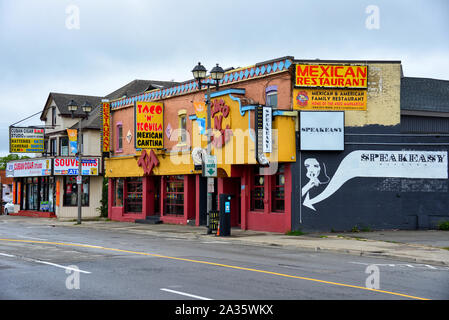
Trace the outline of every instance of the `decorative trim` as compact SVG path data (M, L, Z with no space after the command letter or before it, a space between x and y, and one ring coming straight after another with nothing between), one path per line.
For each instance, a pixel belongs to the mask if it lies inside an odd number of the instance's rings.
M287 71L294 61L290 58L282 58L277 60L272 60L268 62L251 66L244 68L236 69L226 72L224 78L219 81L220 85L227 85L229 84L265 76L276 73ZM120 98L110 102L111 110L117 109L121 107L132 105L136 101L152 101L179 95L187 94L198 89L198 84L196 80L190 80L169 88L159 89L155 89L133 97ZM203 80L207 83L215 84L215 81L210 78Z

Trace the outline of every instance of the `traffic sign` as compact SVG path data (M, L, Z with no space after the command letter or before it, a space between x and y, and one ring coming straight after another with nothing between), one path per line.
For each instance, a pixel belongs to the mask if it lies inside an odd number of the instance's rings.
M216 156L208 155L206 155L204 159L204 163L203 174L204 177L216 177L217 175L217 160Z

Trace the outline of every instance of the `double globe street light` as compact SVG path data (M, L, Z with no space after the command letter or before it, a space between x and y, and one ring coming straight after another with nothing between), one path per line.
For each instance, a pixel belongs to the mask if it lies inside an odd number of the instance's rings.
M206 102L207 112L207 129L206 133L207 137L207 156L209 157L211 153L211 116L210 93L210 86L215 85L217 91L218 91L219 87L219 82L223 79L224 75L224 71L218 64L210 71L210 75L211 79L215 81L214 85L211 81L205 82L202 81L206 78L207 70L199 61L197 66L195 66L192 71L194 79L198 81L198 89L201 90L203 86L207 86ZM212 194L208 189L207 198L207 217L212 208ZM214 178L207 178L210 179ZM205 161L205 159L202 160ZM209 186L209 180L208 183Z
M81 160L82 152L81 146L82 132L82 125L81 123L83 119L87 119L89 114L92 110L91 104L86 100L81 107L84 114L79 114L80 119L78 125L79 125L78 136L77 151L76 156L78 156L78 164L77 187L77 203L78 209L77 224L81 224L81 218L82 214L81 211L82 205L81 199L82 195L81 191L82 179L82 158ZM71 117L73 118L75 113L78 109L78 105L75 100L71 100L68 105L68 109L71 113Z

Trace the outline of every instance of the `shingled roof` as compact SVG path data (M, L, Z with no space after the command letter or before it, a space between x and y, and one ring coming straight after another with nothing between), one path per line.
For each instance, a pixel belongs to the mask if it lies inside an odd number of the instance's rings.
M449 112L449 80L442 80L426 78L406 77L401 78L401 94L400 98L401 110L416 111L441 112Z
M62 116L71 116L71 112L68 109L68 105L71 100L74 100L79 106L78 110L74 113L74 117L78 117L84 114L81 107L87 100L92 106L93 111L100 103L103 98L104 97L94 96L80 95L60 93L51 92L48 97L40 118L43 122L44 121L49 104L50 99L53 99L59 111Z
M122 87L104 97L110 100L116 99L124 97L129 97L144 93L144 92L149 91L154 89L167 88L178 84L177 82L169 81L144 80L136 79Z

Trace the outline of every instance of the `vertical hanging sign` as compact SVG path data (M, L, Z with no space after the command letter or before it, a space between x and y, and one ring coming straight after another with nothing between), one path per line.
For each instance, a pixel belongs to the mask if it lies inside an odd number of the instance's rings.
M110 106L109 102L103 102L102 115L102 152L109 152L110 150Z
M262 114L263 118L262 125L262 139L263 141L262 146L263 150L261 150L265 153L271 153L272 151L272 108L268 106L264 106Z

